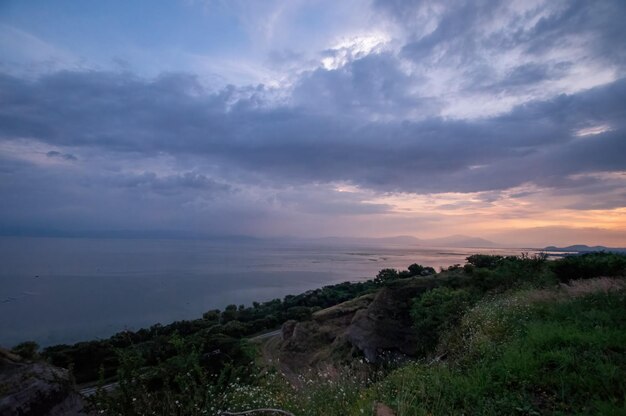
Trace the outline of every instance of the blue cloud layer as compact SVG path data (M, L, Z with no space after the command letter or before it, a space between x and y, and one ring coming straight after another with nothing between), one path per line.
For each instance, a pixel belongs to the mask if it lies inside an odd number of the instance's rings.
M531 8L524 2L486 1L478 2L376 1L356 14L376 16L370 20L377 31L341 34L341 43L311 52L304 42L278 42L263 58L273 70L288 67L280 83L207 86L204 77L188 68L151 77L127 70L76 67L32 73L25 66L0 73L0 182L1 214L7 224L75 224L84 228L125 226L206 229L222 233L235 223L239 232L255 231L255 223L295 220L298 215L378 215L392 212L388 204L370 202L371 197L396 193L491 192L497 200L499 192L525 184L552 190L552 195L578 195L564 209L605 209L624 206L623 181L605 181L600 174L626 171L626 25L626 5L623 1L590 2L541 2ZM337 184L356 186L361 191L337 192ZM448 211L465 205L461 202L444 206ZM181 210L194 210L195 216L180 215ZM595 202L583 200L593 193Z

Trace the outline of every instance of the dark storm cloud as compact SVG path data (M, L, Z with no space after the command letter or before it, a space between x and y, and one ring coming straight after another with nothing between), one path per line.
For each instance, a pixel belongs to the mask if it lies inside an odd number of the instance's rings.
M452 120L437 118L414 121L398 119L382 120L354 117L353 109L369 105L368 113L396 112L408 107L394 72L378 61L373 65L376 76L372 80L370 60L353 62L348 68L311 74L295 89L300 105L276 107L266 100L264 87L239 89L231 87L215 92L205 91L191 76L171 75L147 82L125 73L66 72L45 76L33 82L4 76L0 81L0 134L4 140L26 137L57 146L98 149L113 159L114 153L150 155L197 156L215 165L282 183L304 183L347 181L381 191L441 192L448 191L481 191L507 188L526 182L558 184L565 175L610 170L626 170L626 125L626 79L586 91L522 105L501 116L471 120ZM142 180L152 189L163 189L169 186L216 185L200 175L164 180L148 175ZM588 137L576 137L576 130L599 124L610 126L610 131ZM327 96L335 93L341 89L327 104L315 94ZM303 103L305 95L319 111L314 111ZM359 86L373 83L369 90ZM321 83L326 89L314 88Z
M153 172L143 172L145 173L134 175L126 174L113 177L111 181L113 185L131 189L144 190L149 190L161 194L173 194L182 192L186 190L190 190L214 193L232 191L232 187L227 184L221 183L196 172L187 172L182 174L170 175L159 177Z
M58 158L71 161L74 161L78 160L77 157L71 154L66 153L64 154L60 152L56 151L50 151L46 153L46 156L52 158Z

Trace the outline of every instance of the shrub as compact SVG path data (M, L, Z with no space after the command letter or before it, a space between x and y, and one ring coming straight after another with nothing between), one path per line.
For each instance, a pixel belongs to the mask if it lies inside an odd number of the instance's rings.
M467 258L476 264L469 263L464 266L465 274L470 274L471 278L470 282L478 289L484 292L492 290L501 291L518 286L544 287L543 286L554 284L554 279L547 265L547 256L541 253L530 256L524 252L521 256L509 256L505 257L499 256L475 255ZM486 265L490 267L480 267L475 264Z
M219 322L221 313L219 309L214 309L206 312L202 314L203 319L207 321L215 323Z
M390 281L395 280L399 278L399 274L397 270L388 268L387 269L383 269L379 271L379 272L374 280L375 283L380 285Z
M11 352L18 355L26 360L30 360L35 359L38 355L39 346L36 342L32 341L27 341L19 344L12 348Z
M503 260L503 256L495 255L478 254L474 254L466 258L466 262L478 268L486 268L493 269Z
M422 354L426 354L434 349L442 332L449 328L457 322L473 302L473 297L467 290L461 289L453 289L446 287L432 289L413 301L411 309L411 316L418 335L420 345L418 347Z
M598 252L600 253L588 253L580 255L569 256L552 263L552 269L559 281L564 282L577 279L586 279L594 277L607 276L622 276L626 275L626 255L614 253Z
M431 267L423 266L415 263L408 266L408 271L410 276L426 276L431 275L436 273L435 270Z

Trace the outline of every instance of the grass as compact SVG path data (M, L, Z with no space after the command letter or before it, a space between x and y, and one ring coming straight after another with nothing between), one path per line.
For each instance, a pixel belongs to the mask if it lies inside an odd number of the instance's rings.
M509 414L531 415L538 414L568 415L573 414L626 414L625 394L626 390L626 298L624 291L606 293L595 293L559 301L524 303L522 299L532 299L531 293L520 293L497 298L478 305L470 311L458 329L467 343L452 361L433 365L414 363L395 372L370 390L368 399L385 402L396 410L398 415L482 414L486 415ZM462 344L454 344L450 347L457 349ZM480 326L472 327L477 321L481 322Z

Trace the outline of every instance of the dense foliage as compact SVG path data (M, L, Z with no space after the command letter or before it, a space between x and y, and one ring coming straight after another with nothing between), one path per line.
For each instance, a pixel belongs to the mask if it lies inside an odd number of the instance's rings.
M463 314L472 304L475 297L472 293L465 289L453 289L449 287L440 287L427 292L418 298L414 300L411 310L411 316L414 322L415 329L419 335L419 350L424 356L435 348L439 340L439 336L446 330L454 326Z
M596 253L587 253L577 256L568 256L552 264L552 269L559 281L564 282L576 279L585 279L597 276L607 276L626 275L626 255L622 254L598 252Z

